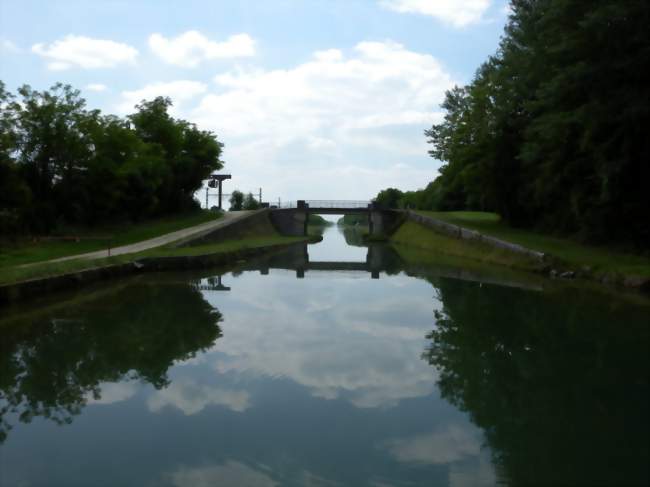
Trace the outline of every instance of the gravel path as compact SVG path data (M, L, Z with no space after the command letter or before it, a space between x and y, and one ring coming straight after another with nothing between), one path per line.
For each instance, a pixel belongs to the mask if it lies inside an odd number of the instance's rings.
M104 250L68 256L51 260L45 262L49 263L60 262L75 259L94 259L131 253L139 252L164 245L196 235L208 233L218 228L224 227L249 216L257 211L240 211L236 212L227 212L219 219L183 229L147 240L113 248L109 250Z

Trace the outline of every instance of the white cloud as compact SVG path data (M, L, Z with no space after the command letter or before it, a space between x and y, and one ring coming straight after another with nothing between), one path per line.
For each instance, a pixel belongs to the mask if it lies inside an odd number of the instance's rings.
M219 306L228 317L223 336L214 347L218 352L213 363L215 370L221 374L240 373L287 378L307 388L313 396L326 399L341 399L361 408L387 408L396 406L402 399L428 396L435 390L436 371L419 357L425 345L425 335L431 328L430 286L425 282L404 278L409 290L400 298L399 309L408 309L409 313L396 315L394 311L397 298L374 302L371 310L363 304L382 293L373 289L371 296L359 295L357 279L339 279L335 290L327 280L309 279L298 282L292 277L278 288L276 280L266 280L244 274L236 286L248 289L248 293L231 295L228 307L221 300ZM318 296L318 300L305 302L295 300L295 286L310 286L309 295ZM252 310L266 319L262 321L250 320ZM358 295L358 302L349 303L344 296ZM396 279L379 281L376 286L391 286L390 282Z
M481 448L480 438L481 434L476 427L466 424L457 424L451 423L431 433L390 440L383 445L397 461L408 463L421 464L448 465L448 486L453 487L484 487L496 485L496 475L487 450Z
M282 141L320 133L336 128L352 129L428 123L435 115L435 109L442 100L445 90L452 86L451 79L432 56L408 51L400 44L388 42L361 42L355 48L355 56L346 60L340 51L334 50L316 52L311 61L288 70L259 71L236 71L219 75L214 79L221 89L221 93L206 96L194 114L199 118L211 119L219 123L222 119L213 116L227 117L228 123L221 129L232 135L243 135L258 132L272 133Z
M0 52L11 53L13 54L21 52L21 49L12 41L7 39L3 39L1 40L0 41Z
M153 412L157 412L168 405L172 406L180 410L186 415L194 415L210 405L216 405L223 406L235 412L244 412L249 406L249 393L245 391L238 391L197 384L193 379L183 378L174 381L169 387L154 393L149 397L147 402L149 409Z
M207 91L207 85L201 82L186 80L179 80L170 82L158 82L147 85L140 89L131 91L124 91L121 95L122 100L117 107L117 111L122 114L129 113L133 111L135 105L139 103L143 100L150 100L158 96L166 96L171 98L174 104L172 109L172 113L177 113L181 105L186 102Z
M268 195L286 198L331 199L336 186L338 199L360 199L369 197L382 188L402 184L404 189L423 187L435 177L435 164L428 156L423 130L440 120L439 104L443 101L445 91L453 86L453 80L436 59L428 54L414 52L395 42L359 42L348 56L338 48L315 52L311 60L293 67L272 70L236 69L215 76L216 88L202 98L197 107L183 113L187 118L217 133L226 143L226 161L237 169L238 185L255 187L265 183ZM419 169L411 163L415 158L427 164L427 169ZM277 171L282 171L283 177L277 178ZM303 174L310 174L308 183Z
M151 34L148 41L149 46L155 54L167 63L183 67L196 67L203 61L222 58L232 58L253 56L255 52L255 41L247 34L243 33L230 36L224 42L214 42L199 32L191 30L173 38L167 38L158 33Z
M211 487L215 486L226 487L237 487L241 486L252 487L274 487L280 484L264 472L233 460L229 460L221 465L198 467L186 467L182 466L170 475L172 484L176 487Z
M131 382L124 382L114 383L106 382L99 385L100 393L100 397L94 398L90 393L86 398L88 404L111 404L129 399L135 395L139 388L138 384Z
M491 0L383 0L379 3L385 8L402 13L413 13L431 16L436 18L455 27L461 27L480 22L491 3Z
M477 432L458 425L451 424L442 430L428 434L388 441L388 448L391 453L398 461L429 464L446 464L459 461L468 456L477 457L480 452L480 443Z
M75 67L87 69L104 68L111 68L123 64L135 64L139 52L129 45L108 40L94 39L82 36L69 35L48 45L39 43L32 46L32 51L48 60L48 70L63 70Z
M85 89L89 91L97 92L101 92L107 90L107 86L103 84L99 83L92 83L85 86Z

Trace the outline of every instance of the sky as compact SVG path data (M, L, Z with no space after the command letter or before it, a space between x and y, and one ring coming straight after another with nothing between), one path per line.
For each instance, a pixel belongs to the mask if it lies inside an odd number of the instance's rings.
M172 115L193 122L201 129L213 131L224 145L224 172L234 177L224 183L224 190L263 191L264 201L307 199L368 200L388 186L412 191L424 187L437 176L441 162L431 158L423 131L442 120L440 105L447 89L470 82L478 66L496 51L507 17L507 0L147 0L0 0L0 77L12 92L25 83L40 91L62 81L80 90L89 107L122 116L133 112L135 103L161 95L173 99Z

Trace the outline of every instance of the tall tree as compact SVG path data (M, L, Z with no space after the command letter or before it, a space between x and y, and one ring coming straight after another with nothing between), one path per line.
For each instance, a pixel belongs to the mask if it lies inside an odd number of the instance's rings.
M429 154L443 162L430 202L440 209L490 209L498 211L511 224L577 235L590 240L628 242L642 248L650 241L650 225L645 215L647 200L643 184L648 178L648 141L643 128L649 123L650 91L646 73L650 67L650 42L646 32L650 14L650 3L633 0L594 3L577 0L512 0L512 12L498 51L478 71L472 83L449 91L442 106L446 112L444 120L425 132L433 148Z

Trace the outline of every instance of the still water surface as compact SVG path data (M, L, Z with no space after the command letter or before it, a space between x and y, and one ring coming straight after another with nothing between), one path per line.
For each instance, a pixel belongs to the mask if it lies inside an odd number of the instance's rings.
M494 275L456 279L450 267L412 264L387 247L363 248L355 231L329 228L322 243L244 264L234 272L164 273L116 281L30 308L12 310L0 318L0 485L5 486L321 486L359 486L620 485L648 483L648 306L571 287L556 288Z

